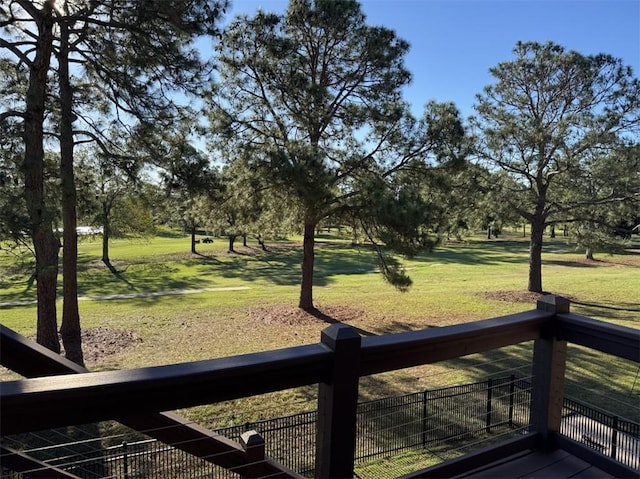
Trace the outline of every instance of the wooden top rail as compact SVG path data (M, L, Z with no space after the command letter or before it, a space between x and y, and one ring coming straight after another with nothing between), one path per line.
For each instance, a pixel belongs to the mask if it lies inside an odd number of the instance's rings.
M110 371L38 378L0 383L0 426L2 435L87 423L152 412L168 411L180 408L213 403L311 384L330 381L328 374L332 356L331 351L320 343L271 351L210 360L118 371Z
M503 347L539 338L544 325L554 318L554 313L536 310L462 324L379 336L370 336L362 338L361 376L374 374L426 364L434 363Z
M86 369L41 345L27 338L0 324L0 350L2 354L2 365L13 371L17 372L23 376L29 378L78 373L87 373Z
M558 314L555 324L558 339L564 340L635 362L640 363L640 330L607 323L573 313Z

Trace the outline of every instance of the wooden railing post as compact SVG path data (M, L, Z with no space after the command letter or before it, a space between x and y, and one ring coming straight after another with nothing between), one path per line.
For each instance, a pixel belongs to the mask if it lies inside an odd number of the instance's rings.
M334 324L322 331L321 342L334 352L330 383L319 383L316 455L316 478L326 479L353 478L356 438L356 419L360 362L360 354L361 338L354 328L344 325Z
M265 476L264 475L265 447L264 438L255 430L244 432L240 437L240 443L246 454L246 464L245 472L241 476L242 479L253 479Z
M535 340L532 373L531 410L531 422L534 432L539 433L543 441L543 448L554 449L554 438L560 431L561 420L564 397L564 389L567 349L567 341L556 340L553 321L543 328L541 339ZM547 295L538 300L537 309L547 312L560 313L569 313L570 305L568 300L559 296Z

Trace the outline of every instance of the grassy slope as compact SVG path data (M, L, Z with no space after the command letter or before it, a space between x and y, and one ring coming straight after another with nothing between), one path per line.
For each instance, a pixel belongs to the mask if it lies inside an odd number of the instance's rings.
M101 327L132 330L144 341L89 366L93 369L128 368L217 357L316 342L326 324L318 320L295 324L291 321L265 320L248 313L259 308L295 306L299 291L300 249L283 243L272 245L274 252L264 255L257 247L239 248L240 254L228 256L224 240L198 245L200 255L190 255L188 238L164 236L148 241L113 241L110 255L121 274L115 278L100 262L100 242L83 241L80 245L80 295L98 295L202 288L249 287L244 291L220 291L183 295L80 302L83 328ZM315 300L320 309L345 304L357 314L348 324L376 334L451 324L532 309L534 304L492 300L482 296L485 292L525 290L528 265L526 240L515 236L495 241L474 240L467 244L450 244L405 263L415 284L408 293L398 293L374 273L373 253L326 236L320 241L316 255ZM575 305L572 311L637 328L640 306L640 255L600 256L601 262L588 264L581 261L581 255L560 239L545 246L543 281L546 290L571 297L577 301L625 310ZM526 345L483 355L476 355L445 364L385 374L361 380L363 399L481 378L493 371L510 371L530 362L530 347ZM313 408L314 387L210 408L196 408L186 414L210 424L272 416ZM621 363L619 373L610 374L611 360L572 347L571 375L588 388L575 393L589 398L600 378L610 376L609 388L623 399L628 398L636 372L632 365ZM0 290L0 302L34 299L35 291L25 289L27 277L14 267L11 258L0 256L3 279ZM35 333L35 305L0 308L0 322L28 336Z

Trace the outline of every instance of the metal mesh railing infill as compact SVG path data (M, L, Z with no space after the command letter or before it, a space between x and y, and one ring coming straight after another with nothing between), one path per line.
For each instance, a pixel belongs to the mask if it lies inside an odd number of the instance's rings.
M442 446L458 448L469 442L475 443L510 434L518 434L529 425L531 386L530 378L520 379L513 376L494 378L479 382L369 401L360 403L357 410L356 465L408 451L418 451ZM239 475L152 439L137 439L117 443L111 438L107 447L100 439L63 444L31 446L34 438L23 435L19 438L3 437L3 445L20 450L34 458L87 479L110 477L128 479L207 478L236 479ZM278 418L245 423L217 429L216 433L236 441L244 431L255 430L264 438L266 454L290 470L308 477L313 476L315 465L315 449L317 413L313 411ZM640 470L640 424L620 418L567 398L565 402L561 433L595 448L626 465ZM22 477L2 468L2 479L12 479Z

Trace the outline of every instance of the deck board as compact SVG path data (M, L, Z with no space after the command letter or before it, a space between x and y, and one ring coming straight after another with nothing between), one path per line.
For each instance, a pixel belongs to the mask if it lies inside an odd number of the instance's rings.
M498 477L497 473L501 474L501 477L516 477L517 474L521 473L523 469L519 464L519 461L528 461L530 456L534 454L531 450L524 453L507 457L502 460L491 463L483 467L482 470L476 471L472 471L459 477L463 478L484 479L492 479Z
M470 479L513 478L540 479L567 479L571 478L590 479L607 479L613 476L562 450L557 450L550 453L545 453L537 451L531 451L507 457L502 460L487 465L480 470L472 471L459 477Z
M599 469L594 466L590 466L590 467L571 477L573 479L610 479L616 477L606 473L600 469Z

